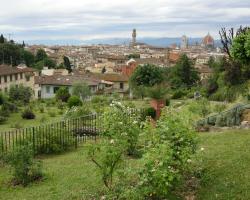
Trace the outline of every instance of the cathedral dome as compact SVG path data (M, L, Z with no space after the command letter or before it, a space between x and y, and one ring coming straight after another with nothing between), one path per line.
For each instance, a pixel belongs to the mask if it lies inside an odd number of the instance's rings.
M204 46L214 46L214 40L212 36L208 33L205 37L204 37L202 42Z

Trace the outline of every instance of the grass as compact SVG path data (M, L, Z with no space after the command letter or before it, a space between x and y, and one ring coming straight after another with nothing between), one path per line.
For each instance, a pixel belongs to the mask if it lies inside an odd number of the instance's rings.
M45 179L41 182L32 184L28 187L24 188L20 186L14 188L14 187L8 185L8 181L11 179L10 173L8 168L0 168L0 199L18 200L25 199L47 200L80 199L90 199L90 194L96 194L96 192L102 188L102 185L98 172L95 167L87 158L87 148L80 148L76 151L74 151L61 155L51 156L43 158L43 163L45 175Z
M216 199L221 200L246 200L250 199L250 172L249 168L250 164L250 130L246 131L232 131L221 133L202 133L200 137L200 146L204 148L204 152L199 152L199 157L202 158L202 166L205 171L202 177L201 181L201 185L197 193L197 199L206 200L212 200Z
M21 127L20 128L33 126L37 126L42 124L43 123L49 123L55 121L60 120L62 116L58 114L59 110L57 107L49 107L47 110L45 109L44 113L42 113L38 110L34 110L34 112L36 116L36 118L31 120L23 119L21 115L22 115L22 111L21 110L17 113L12 113L8 119L5 123L0 125L0 131L2 132L6 131L15 130L15 124L16 124ZM51 114L52 112L56 114L57 115L53 116Z
M250 131L229 131L221 133L201 133L199 136L200 140L199 144L199 148L203 147L205 151L198 151L197 157L203 162L196 161L204 170L196 195L198 200L246 200L250 199L250 172L249 168L250 164ZM18 199L40 199L47 200L51 199L55 200L72 199L82 199L86 200L91 199L91 195L105 190L101 181L100 175L94 164L88 160L87 155L88 146L92 143L87 143L82 147L74 151L65 154L53 156L42 157L44 166L45 178L42 182L32 184L25 188L19 186L14 188L8 184L11 177L8 167L0 167L0 199L8 199L13 200Z

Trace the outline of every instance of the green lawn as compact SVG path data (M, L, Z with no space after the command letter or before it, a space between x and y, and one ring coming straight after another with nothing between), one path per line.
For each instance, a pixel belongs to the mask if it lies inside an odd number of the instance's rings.
M250 200L250 172L249 168L250 164L250 131L233 131L221 133L199 133L200 140L199 144L199 148L204 148L204 151L198 151L198 157L202 159L202 167L204 170L199 188L196 192L197 199L204 200L212 200L216 199L227 200ZM72 199L82 199L86 200L91 199L91 194L95 194L99 191L104 189L100 179L100 176L96 168L87 158L88 145L92 143L87 143L82 147L74 151L60 155L51 156L42 158L44 165L45 179L41 182L33 184L25 188L19 186L14 188L8 184L11 177L10 172L8 168L0 167L0 199L9 200L16 199L20 200L25 199L44 199L42 200L51 199L55 200Z
M61 113L60 115L59 113L59 109L58 109L55 107L47 107L49 108L45 109L44 113L39 112L41 111L35 110L34 111L36 118L31 120L23 119L21 115L22 115L22 113L23 107L18 113L14 113L10 114L10 118L9 116L8 119L4 124L0 124L0 132L8 131L16 129L15 128L15 124L17 124L21 127L18 128L30 127L33 126L37 126L42 124L45 123L51 123L51 122L60 120L62 117ZM51 117L49 114L49 112L51 112L55 113L55 116Z
M203 200L213 200L217 199L224 200L250 200L250 168L249 170L250 162L250 130L246 131L233 131L221 133L201 133L200 139L200 147L204 147L204 152L200 152L199 156L203 159L202 165L205 170L203 177L202 176L201 186L198 192L198 199Z

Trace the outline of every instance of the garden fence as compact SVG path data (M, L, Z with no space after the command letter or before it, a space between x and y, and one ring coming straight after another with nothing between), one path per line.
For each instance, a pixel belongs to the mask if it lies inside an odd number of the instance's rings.
M4 132L0 132L0 155L15 150L18 146L22 145L27 144L31 145L33 149L36 154L45 154L59 152L64 151L71 148L76 148L88 140L96 140L99 134L104 130L103 125L104 120L102 115L96 114L88 115L76 118L64 120L57 122L42 125L38 126L19 129ZM131 109L131 114L136 113L143 114L144 110L135 109Z

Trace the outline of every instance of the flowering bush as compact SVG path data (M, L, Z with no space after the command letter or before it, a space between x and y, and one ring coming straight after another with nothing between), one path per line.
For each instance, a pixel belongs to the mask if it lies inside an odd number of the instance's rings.
M181 117L177 112L167 108L165 108L159 121L158 121L155 129L146 126L146 133L151 135L148 139L146 148L146 152L143 158L144 160L144 166L140 172L138 188L140 192L145 198L150 199L164 199L170 194L172 189L176 184L181 177L182 173L187 169L187 166L190 161L192 155L195 151L196 147L196 139L194 130L189 126L189 121L185 117Z
M67 110L66 111L63 116L64 119L70 119L80 117L91 114L91 109L90 111L89 106L85 105L87 106L81 107L77 107L73 106L73 107Z
M128 156L129 155L135 155L140 131L140 124L139 120L140 116L132 109L118 102L113 101L110 106L104 113L104 130L105 130L103 134L111 139L114 139L118 141L123 144L127 151Z

